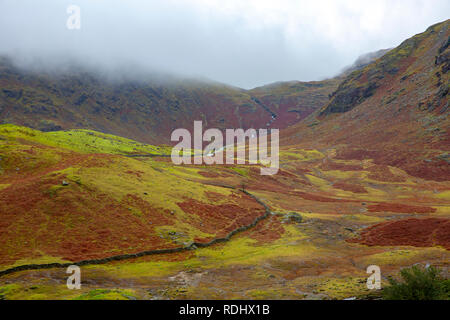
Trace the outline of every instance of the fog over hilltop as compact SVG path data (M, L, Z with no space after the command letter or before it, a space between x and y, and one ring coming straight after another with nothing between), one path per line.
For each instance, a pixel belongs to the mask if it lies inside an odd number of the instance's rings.
M422 31L430 25L447 19L450 11L450 2L446 0L383 0L374 2L350 0L319 0L315 1L291 0L270 1L266 0L230 1L208 0L129 0L125 1L113 0L1 0L0 5L0 54L12 57L20 66L58 70L70 64L81 65L87 68L99 68L110 74L158 72L210 79L245 88L250 88L277 81L302 80L318 80L335 75L346 66L350 65L362 54L396 46L405 39ZM65 25L70 15L67 11L69 5L77 5L81 10L81 29L69 30Z

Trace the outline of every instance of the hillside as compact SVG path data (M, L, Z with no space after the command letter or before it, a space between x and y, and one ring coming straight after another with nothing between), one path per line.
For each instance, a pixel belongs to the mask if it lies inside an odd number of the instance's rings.
M87 130L63 131L47 133L11 125L1 125L0 130L0 191L0 264L11 264L17 260L39 258L50 256L72 261L110 256L122 253L133 253L146 250L171 248L179 244L201 241L206 242L216 237L224 235L264 213L260 205L244 194L215 186L203 184L196 170L173 166L164 158L160 161L153 161L145 158L141 161L125 156L137 152L156 155L166 155L165 149ZM197 209L214 211L220 218L209 216Z
M175 78L171 76L151 75L139 76L141 80L130 80L125 77L120 80L110 77L97 75L93 72L76 69L50 73L27 70L17 67L6 57L0 58L0 123L10 123L46 131L54 131L72 129L89 129L121 136L147 143L160 144L170 144L170 133L177 128L192 129L193 120L202 120L205 128L276 128L283 129L301 122L328 103L331 95L342 81L347 73L365 67L369 61L385 53L384 50L362 56L341 74L331 79L309 82L296 81L275 83L249 90L242 89L211 81Z
M2 59L0 74L0 117L5 124L0 124L0 299L379 299L379 293L366 289L367 265L379 265L384 277L395 275L402 268L417 264L429 264L439 267L448 275L450 263L450 145L448 100L450 48L450 20L436 25L402 43L399 47L360 59L352 69L335 78L318 82L284 82L248 90L203 81L141 82L116 82L77 72L67 75L24 72ZM261 176L260 165L174 165L168 156L172 148L165 145L172 129L183 126L190 128L192 121L203 119L207 126L281 127L280 171L274 176ZM82 289L69 291L66 286L68 263L82 266Z
M359 70L364 68L371 63L380 58L392 49L393 48L389 49L383 49L373 52L368 53L360 56L351 66L344 68L342 75L348 75L355 71Z
M346 159L373 159L376 163L401 167L411 175L439 180L447 180L450 174L449 158L450 136L449 102L448 91L450 83L449 72L449 57L450 53L449 42L449 20L431 27L426 31L411 38L367 66L348 75L331 96L330 100L320 111L309 117L306 121L286 130L282 136L285 144L297 144L319 148L337 149L337 158Z
M253 89L250 92L254 98L254 100L267 107L275 116L273 125L277 128L285 128L300 122L325 104L329 101L329 96L337 87L341 80L340 76L332 79L314 82L284 82L276 83Z
M194 120L203 120L207 126L223 128L238 126L259 126L270 120L270 114L252 101L249 95L239 89L219 84L206 82L173 80L168 83L157 80L141 81L110 80L85 72L70 72L62 74L46 74L42 72L22 71L3 59L0 68L0 117L3 123L13 123L47 131L78 128L95 130L122 136L149 143L168 143L173 130L180 127L191 128Z
M214 82L171 78L165 79L153 79L150 74L148 79L138 81L110 79L95 75L90 72L75 71L60 73L49 73L23 70L16 67L7 58L1 58L0 63L0 122L21 125L46 131L54 131L66 129L89 129L121 136L148 143L170 143L170 133L177 128L192 128L194 120L202 120L205 127L222 129L229 128L283 128L298 122L325 104L328 96L337 86L338 80L332 80L314 83L281 84L248 91Z

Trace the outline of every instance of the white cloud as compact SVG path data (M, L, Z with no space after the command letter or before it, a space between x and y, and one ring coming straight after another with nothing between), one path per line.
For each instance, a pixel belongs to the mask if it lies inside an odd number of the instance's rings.
M450 8L449 0L382 0L372 1L350 0L316 0L312 1L294 0L137 0L1 0L0 5L0 53L12 55L22 59L38 59L43 63L59 61L66 56L83 62L110 68L133 64L142 69L157 69L189 75L198 75L240 86L249 87L280 80L315 80L334 75L346 65L351 64L360 54L397 45L406 38L423 31L430 25L446 19ZM81 7L82 26L80 31L70 31L65 28L67 16L66 9L70 3Z

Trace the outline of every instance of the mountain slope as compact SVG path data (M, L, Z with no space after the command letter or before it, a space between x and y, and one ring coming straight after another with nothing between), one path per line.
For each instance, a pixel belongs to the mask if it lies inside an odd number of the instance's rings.
M78 128L95 130L125 137L148 143L170 143L170 133L177 128L192 129L194 120L202 120L204 127L224 129L229 128L264 128L269 127L284 128L301 120L307 115L321 107L328 99L328 95L336 88L338 80L310 83L282 84L248 91L214 82L180 79L151 79L135 81L127 80L113 80L81 71L73 71L62 73L49 73L28 71L17 68L7 59L3 57L0 61L0 122L16 124L47 131Z
M411 38L361 70L357 70L348 75L332 95L330 100L320 111L309 117L306 121L284 131L282 135L285 144L299 144L322 148L337 149L337 157L349 159L371 159L378 163L401 167L412 175L439 180L446 180L450 176L449 161L450 138L449 101L448 97L449 81L449 20L430 27L426 31Z
M366 54L361 55L352 65L344 69L343 74L343 75L347 75L357 70L363 69L364 68L371 63L380 58L392 49L393 48L389 49L382 49L374 52L370 52Z
M194 120L204 120L205 126L222 128L258 126L270 120L270 114L252 101L249 95L242 90L220 84L195 81L172 80L168 83L157 81L113 81L97 77L89 73L75 72L64 74L46 74L20 70L3 61L0 68L0 117L3 123L12 123L49 131L77 128L91 129L135 139L144 142L152 142L167 143L173 130L180 127L191 128Z
M341 80L340 77L331 79L313 82L301 82L297 81L276 83L253 89L250 92L256 101L267 107L276 117L273 122L277 128L285 128L301 121L327 103L329 99L329 95L336 89Z

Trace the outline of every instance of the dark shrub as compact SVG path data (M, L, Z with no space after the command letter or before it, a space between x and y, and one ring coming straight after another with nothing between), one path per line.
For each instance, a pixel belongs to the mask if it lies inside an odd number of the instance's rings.
M440 275L440 270L434 267L422 268L424 267L412 266L414 267L402 269L400 273L402 280L398 281L392 278L389 278L390 286L383 288L383 298L386 300L448 300L450 297L450 280L442 278Z

